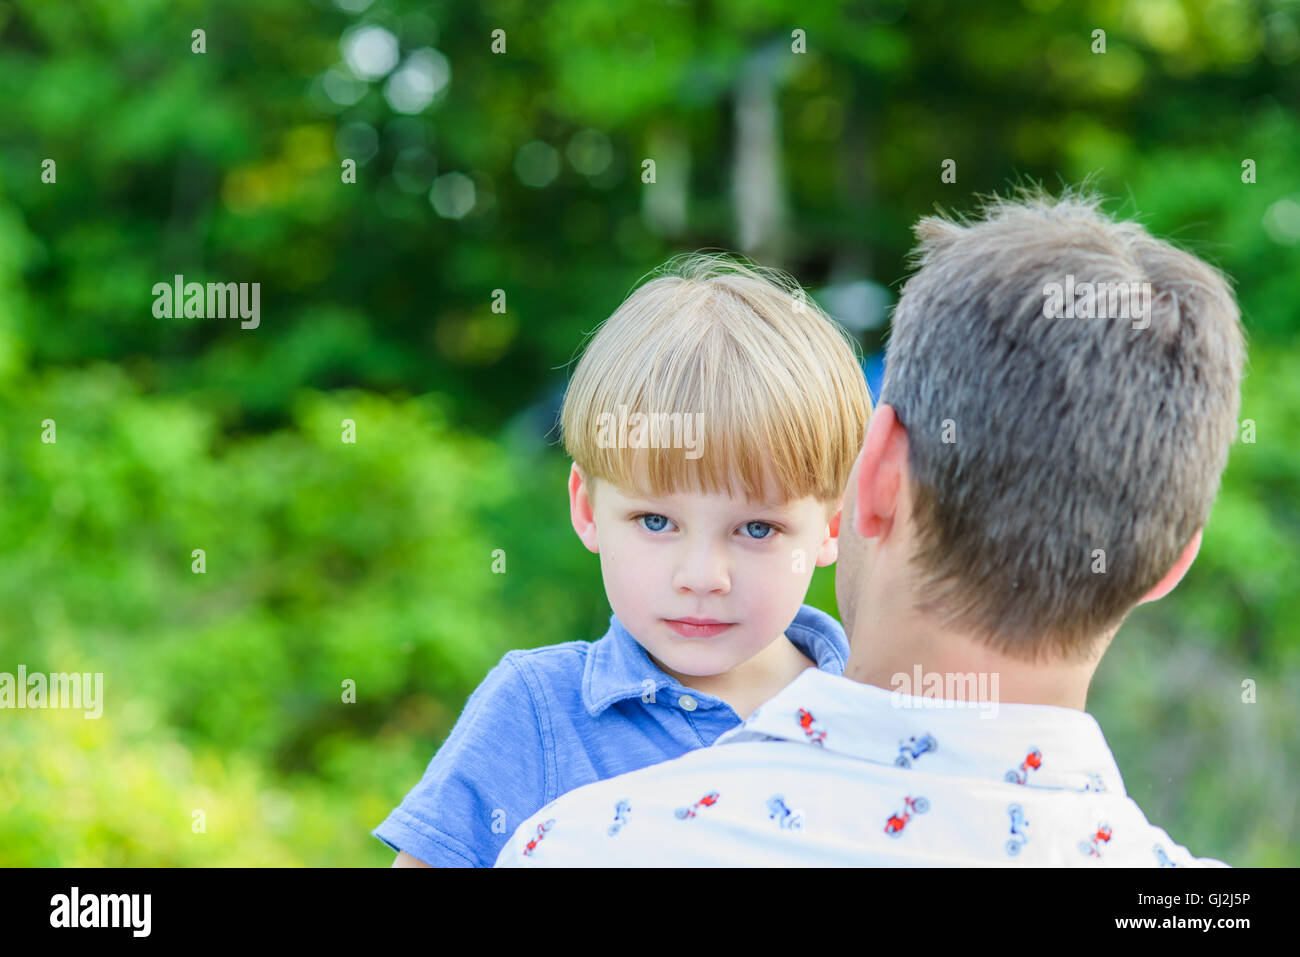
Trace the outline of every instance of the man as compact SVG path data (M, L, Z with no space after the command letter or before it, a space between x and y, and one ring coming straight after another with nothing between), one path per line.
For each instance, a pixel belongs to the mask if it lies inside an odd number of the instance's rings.
M843 678L808 669L711 748L569 792L523 823L498 857L497 866L922 865L1182 866L1223 862L1198 858L1150 823L1129 797L1099 725L1082 709L1098 663L1131 608L1169 593L1194 559L1236 428L1244 348L1237 307L1225 279L1211 266L1150 236L1138 223L1110 221L1090 196L992 200L974 224L927 217L917 225L919 270L908 280L895 313L882 395L845 493L836 588L852 652ZM724 605L725 594L700 597Z

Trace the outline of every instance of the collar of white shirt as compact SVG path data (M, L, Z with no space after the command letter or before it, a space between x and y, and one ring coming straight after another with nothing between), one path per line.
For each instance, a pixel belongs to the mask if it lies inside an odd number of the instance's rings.
M719 737L713 747L741 741L768 740L796 741L874 763L918 768L954 777L987 778L1039 788L1060 788L1125 794L1123 780L1099 725L1087 712L1057 706L960 701L916 696L890 691L809 668L740 725ZM976 682L976 674L956 677Z

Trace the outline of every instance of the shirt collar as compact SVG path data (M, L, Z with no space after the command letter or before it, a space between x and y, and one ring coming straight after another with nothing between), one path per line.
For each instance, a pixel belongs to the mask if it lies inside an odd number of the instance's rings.
M609 631L593 645L586 660L582 682L582 698L589 715L596 717L612 704L635 697L641 697L668 687L688 691L656 666L646 651L622 625L615 615L611 614ZM849 648L843 629L829 614L807 605L802 605L793 621L785 630L791 641L822 669L836 675L842 674L847 662ZM691 692L704 705L722 702L712 696Z
M974 705L902 694L809 668L740 725L718 737L714 747L739 741L774 740L795 741L873 763L968 778L988 778L1032 787L1103 791L1125 795L1122 777L1096 720L1085 712L1058 706L1001 703Z

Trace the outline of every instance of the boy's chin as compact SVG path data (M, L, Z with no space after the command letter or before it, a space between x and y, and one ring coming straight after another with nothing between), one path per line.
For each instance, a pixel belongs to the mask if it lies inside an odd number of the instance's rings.
M696 651L651 646L647 644L643 646L654 662L662 669L685 677L702 678L712 677L726 672L733 666L716 654L711 654L703 649Z
M719 667L713 664L695 661L682 663L675 667L669 664L673 671L685 677L698 678L709 678L725 673L728 669Z

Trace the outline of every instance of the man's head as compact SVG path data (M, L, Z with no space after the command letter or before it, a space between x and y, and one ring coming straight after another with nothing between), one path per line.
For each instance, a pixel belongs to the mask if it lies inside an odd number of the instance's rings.
M835 561L839 502L863 436L871 404L852 340L785 276L718 257L695 255L674 261L630 296L591 339L571 378L561 416L564 443L574 462L570 484L572 524L586 547L600 554L607 596L621 623L662 663L681 674L716 675L743 663L778 636L798 612L814 568ZM716 634L686 634L666 622L681 618L710 619L732 624Z
M900 475L896 534L906 536L907 573L915 608L1015 659L1087 659L1138 602L1158 598L1178 581L1195 553L1236 429L1244 348L1237 307L1227 282L1214 267L1148 234L1139 224L1108 219L1095 198L1071 193L1059 200L1032 193L1017 200L992 200L975 223L927 217L917 225L919 269L906 284L894 315L883 393L849 496L881 498L880 476ZM1122 283L1150 284L1149 314L1118 318L1084 318L1083 290L1092 289L1094 315L1108 290ZM837 578L846 624L873 548L846 528ZM875 503L858 501L858 532L875 537L885 527L870 518ZM1079 297L1060 316L1062 288Z

